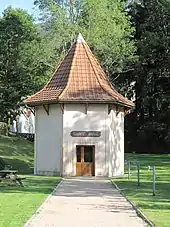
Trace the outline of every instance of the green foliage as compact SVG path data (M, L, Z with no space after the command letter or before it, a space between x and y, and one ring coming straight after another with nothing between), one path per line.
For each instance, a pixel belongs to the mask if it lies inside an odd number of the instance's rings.
M86 37L89 43L96 54L99 57L106 72L109 77L114 78L115 74L120 72L127 67L127 61L134 59L134 53L135 49L133 41L132 42L131 37L133 30L130 23L130 18L125 11L125 7L120 1L114 0L110 1L110 0L105 1L99 0L97 1L93 0L89 0L84 3L82 16L81 19L82 30Z
M132 38L133 29L130 22L130 18L125 10L125 5L122 1L112 0L108 0L104 1L100 0L87 0L79 1L81 0L69 1L64 0L58 1L36 0L35 3L42 12L41 16L42 26L50 35L53 40L57 40L54 43L54 47L57 51L58 60L66 53L75 36L80 32L82 33L94 53L98 58L102 64L110 80L114 81L115 76L116 77L125 70L129 70L130 62L134 62L137 58L134 56L135 48ZM120 80L122 84L130 82L125 79Z
M135 48L131 36L133 29L131 28L130 19L125 10L124 4L120 1L101 1L87 0L79 1L81 0L70 1L64 0L58 1L36 0L35 3L39 8L41 12L41 17L40 22L37 26L32 18L25 10L8 8L4 12L3 16L0 20L0 92L1 114L0 118L7 121L7 112L17 108L21 103L23 98L33 93L41 88L47 81L51 75L59 61L61 60L68 50L75 37L80 32L82 32L90 46L101 62L110 79L112 79L124 70L128 68L128 61L134 61L134 54Z
M9 8L5 10L2 18L0 18L0 82L0 118L5 120L8 111L12 109L16 109L22 101L22 97L25 97L30 94L34 92L41 87L47 79L48 75L49 67L42 62L46 59L47 45L45 48L45 44L40 35L37 25L35 25L32 17L25 11L20 9L15 9Z
M7 123L3 122L0 122L0 135L8 135L8 127Z
M150 147L150 151L155 152L168 152L170 144L170 95L169 91L170 85L170 43L169 23L170 19L170 6L167 0L145 0L138 4L131 5L131 13L136 30L135 36L137 47L137 53L139 56L139 61L135 67L134 76L136 83L135 87L136 97L136 110L134 115L128 116L133 118L132 125L129 125L129 129L132 126L133 130L132 136L136 130L137 132L137 137L136 141L137 145L142 141L143 146Z
M146 146L152 152L157 150L167 152L170 145L170 96L169 92L170 82L170 54L169 56L170 40L169 24L170 18L170 4L169 0L148 0L130 1L114 0L108 0L104 1L100 0L35 0L34 2L40 11L40 17L39 24L35 24L33 19L26 11L18 9L14 10L9 8L5 11L0 21L0 118L6 121L7 114L20 105L22 98L33 93L41 88L49 78L59 62L67 52L78 33L81 32L90 46L90 47L101 63L113 85L120 91L131 98L134 89L136 97L136 107L135 112L126 118L126 132L127 144L133 144L134 149L140 151ZM129 84L134 81L134 87ZM138 145L142 142L142 146Z

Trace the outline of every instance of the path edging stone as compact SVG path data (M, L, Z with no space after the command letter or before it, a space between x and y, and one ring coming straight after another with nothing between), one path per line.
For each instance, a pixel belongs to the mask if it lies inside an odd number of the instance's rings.
M63 181L63 178L57 185L54 189L43 202L40 206L33 214L24 225L24 227L29 227L34 219L37 215L38 214L39 214L43 207L43 204L49 200L53 195L56 191Z
M120 193L132 206L135 211L136 211L137 215L141 218L151 227L155 227L155 224L150 221L139 208L136 207L134 203L130 201L127 197L118 186L117 184L110 179L110 181L112 184Z

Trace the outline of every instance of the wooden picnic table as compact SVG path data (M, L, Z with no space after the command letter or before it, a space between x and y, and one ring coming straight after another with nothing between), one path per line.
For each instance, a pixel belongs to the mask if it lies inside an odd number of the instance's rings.
M23 185L22 180L26 179L23 177L19 177L17 174L18 171L16 170L3 169L5 170L0 170L0 181L5 182L16 183L18 182L22 187Z
M17 170L3 169L5 170L0 170L0 173L8 174L13 173L14 174L18 172Z

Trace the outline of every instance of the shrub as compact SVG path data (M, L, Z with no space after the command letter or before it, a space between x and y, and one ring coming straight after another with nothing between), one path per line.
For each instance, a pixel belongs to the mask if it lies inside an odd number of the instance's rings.
M5 160L0 157L0 170L8 169L12 168L11 167Z
M0 122L0 135L8 135L8 125L4 122Z

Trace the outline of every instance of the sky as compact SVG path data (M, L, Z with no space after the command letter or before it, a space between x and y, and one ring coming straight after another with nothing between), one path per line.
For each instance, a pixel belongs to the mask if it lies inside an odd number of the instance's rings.
M0 16L2 16L2 12L9 6L11 5L14 8L19 8L26 9L29 13L33 13L33 9L31 9L35 6L33 4L34 0L0 0Z

